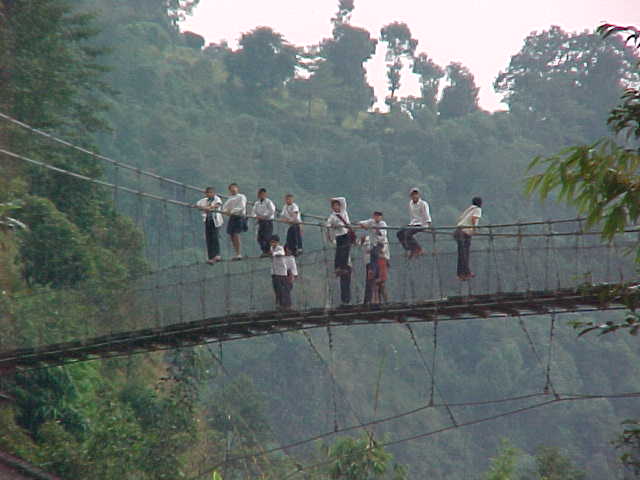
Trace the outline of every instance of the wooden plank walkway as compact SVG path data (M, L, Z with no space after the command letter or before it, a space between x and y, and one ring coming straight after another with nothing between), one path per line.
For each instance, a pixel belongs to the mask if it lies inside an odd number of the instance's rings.
M11 372L16 370L58 365L101 358L111 358L139 353L179 348L220 341L226 341L298 330L330 326L349 326L388 323L450 321L511 316L515 317L551 313L565 313L586 311L624 309L631 305L638 305L638 284L589 286L585 288L453 297L410 304L387 304L379 309L361 305L338 309L315 309L283 312L272 311L229 315L170 325L165 327L145 329L112 334L88 339L4 352L0 352L0 372Z

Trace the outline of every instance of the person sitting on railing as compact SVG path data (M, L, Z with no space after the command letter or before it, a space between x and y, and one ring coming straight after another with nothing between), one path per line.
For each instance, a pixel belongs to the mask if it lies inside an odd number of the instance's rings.
M271 273L276 305L276 309L290 310L292 305L291 294L294 279L298 274L295 259L284 247L279 244L280 240L279 235L273 235L270 240L272 263Z
M285 204L281 212L281 217L284 222L290 225L287 231L286 246L293 256L297 256L302 254L303 249L301 224L302 220L300 210L298 206L294 201L294 195L289 193L284 197Z
M326 221L328 241L336 244L336 250L334 260L335 275L340 277L341 303L345 306L351 302L351 290L350 286L351 278L350 253L351 245L355 243L356 237L350 224L346 201L345 197L334 197L330 199L332 211Z
M270 240L273 233L273 221L275 216L276 208L273 202L268 198L266 188L260 188L257 193L257 201L254 203L252 211L252 216L256 218L258 227L257 232L257 241L262 252L262 257L268 257L271 255L270 250Z
M457 223L457 227L454 233L454 238L456 239L458 248L457 275L460 281L465 281L475 276L470 269L470 247L472 235L476 232L476 228L482 213L482 199L479 197L473 197L471 205L459 216Z
M205 189L205 197L201 199L196 203L196 207L202 211L202 215L205 228L205 239L207 251L207 263L213 264L221 260L220 253L220 249L218 232L218 228L222 226L223 222L222 215L215 211L222 206L222 199L216 194L212 186Z
M425 200L421 199L421 195L418 188L412 188L410 191L410 198L409 207L410 221L408 227L402 229L397 232L397 238L408 253L409 259L424 254L423 250L414 237L417 233L425 231L431 224L431 219L429 205Z
M230 236L233 247L235 251L235 255L232 260L242 260L240 233L247 231L247 225L246 210L247 200L244 194L239 193L239 186L235 183L231 183L228 188L231 195L227 199L222 207L222 211L230 216L227 225L227 232Z
M376 305L387 301L386 286L390 256L389 244L387 232L387 225L383 219L383 214L379 211L374 211L371 219L359 222L360 227L368 230L368 235L362 247L369 251L369 259L365 261L367 274L367 286L370 293L367 299L367 289L365 289L365 304L370 303Z

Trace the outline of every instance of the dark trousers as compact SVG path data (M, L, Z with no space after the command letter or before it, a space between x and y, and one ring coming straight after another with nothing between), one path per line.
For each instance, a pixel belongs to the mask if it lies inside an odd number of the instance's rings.
M291 224L287 230L286 247L292 255L296 255L303 247L302 242L302 236L301 229L299 224Z
M413 252L417 251L421 249L421 247L414 237L417 233L425 231L427 229L420 227L408 227L400 230L396 234L399 241L406 250Z
M340 286L341 304L349 304L351 301L351 267L346 266L343 274L339 275L340 282Z
M457 229L455 233L455 238L457 242L458 251L457 272L457 276L465 276L471 274L469 263L470 263L470 246L472 237L461 230L463 229Z
M219 239L218 234L218 230L214 223L213 217L208 216L205 222L205 236L207 251L207 255L209 260L210 260L219 255L220 251Z
M343 234L345 235L336 236L336 249L334 263L334 269L344 269L349 268L348 264L351 245L348 234Z
M290 308L292 304L291 293L293 286L289 280L287 276L277 275L272 275L272 282L276 300L277 307Z
M258 225L257 240L261 250L264 253L270 253L270 241L273 234L273 220L258 220Z

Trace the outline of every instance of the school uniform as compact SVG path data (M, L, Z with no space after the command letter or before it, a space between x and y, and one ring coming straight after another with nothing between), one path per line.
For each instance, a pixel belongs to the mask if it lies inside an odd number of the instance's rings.
M347 208L346 199L343 197L335 197L330 200L337 200L340 204L340 212L332 211L326 221L326 225L329 229L329 233L336 245L336 251L334 259L334 266L340 278L341 294L341 300L343 304L348 304L351 300L351 275L350 256L351 242L348 226L350 222Z
M482 213L482 209L475 205L471 205L462 213L458 219L457 226L454 236L457 242L458 252L457 271L457 275L463 277L471 274L470 265L470 247L473 231L473 217L481 218Z
M207 211L202 211L202 216L205 229L205 240L207 251L207 256L209 260L211 260L220 254L220 250L218 230L223 224L223 219L221 214L217 212ZM222 203L221 199L217 194L212 198L205 197L199 200L195 205L199 207L211 207L218 209L221 207Z
M351 243L349 236L349 230L348 226L350 222L347 208L346 199L343 197L336 197L331 200L337 200L340 204L340 212L332 211L326 221L326 225L329 229L329 233L336 245L336 251L334 261L334 266L337 270L348 266Z
M412 252L418 252L421 248L419 244L414 237L417 233L425 231L432 221L431 219L429 205L425 200L420 199L416 202L409 200L409 212L410 220L407 228L404 228L398 231L397 238L405 249Z
M387 223L383 220L377 222L373 219L362 221L358 224L368 227L368 234L367 241L370 254L370 259L369 264L372 277L377 281L384 282L388 279L388 262L390 259L390 251L388 238Z
M253 205L252 216L262 218L257 220L258 227L257 234L257 240L263 254L268 254L270 251L270 240L273 233L273 222L276 210L274 203L270 199L266 198L257 200Z
M300 210L296 203L289 205L285 203L281 212L281 217L293 223L291 223L287 231L286 242L286 247L293 255L297 255L303 248L302 239L302 234L300 224L302 221Z
M272 279L272 283L276 300L276 305L281 308L290 308L292 304L291 297L291 293L293 286L293 278L298 276L297 266L294 257L286 254L285 249L279 245L271 250L272 258L272 265L271 269Z
M239 234L246 231L246 210L247 200L245 194L238 193L227 198L221 209L230 216L227 225L227 234L232 235Z

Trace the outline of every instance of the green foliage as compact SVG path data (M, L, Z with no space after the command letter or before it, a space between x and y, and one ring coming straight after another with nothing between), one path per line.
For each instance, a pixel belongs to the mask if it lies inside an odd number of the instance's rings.
M364 435L359 438L345 437L337 439L327 450L327 456L332 461L328 470L329 478L333 479L354 480L373 480L378 479L403 480L407 478L404 468L392 462L392 456L381 447L377 446L374 440L368 435Z
M542 447L537 450L535 458L536 464L536 472L532 479L549 480L582 480L586 478L586 474L573 465L569 458L563 456L557 448L549 447Z
M466 67L459 63L453 62L446 67L447 79L449 84L444 88L441 100L438 105L439 114L442 119L450 119L464 116L479 110L478 101L478 96L479 88L476 86L474 76Z
M401 72L403 67L402 56L412 59L414 56L418 41L412 38L410 30L406 23L394 22L381 28L380 37L381 41L387 43L386 59L388 68L387 75L390 95L387 101L391 107L395 102L395 93L400 87Z
M622 434L614 444L618 449L622 451L621 460L626 469L632 473L636 478L640 478L640 420L626 420L623 424L624 428Z
M85 236L78 229L66 216L57 210L51 202L47 199L30 196L25 199L25 203L19 214L19 218L28 226L28 230L21 232L22 240L20 250L24 265L24 275L29 282L56 287L67 286L73 286L88 278L94 267Z
M542 167L543 172L532 175L527 181L527 192L532 193L537 191L543 200L553 191L558 190L558 199L575 205L580 213L586 215L589 227L602 222L604 239L610 240L615 235L624 231L627 225L634 224L640 217L640 157L637 152L618 147L611 139L590 145L572 147L564 151L560 155L546 158L538 157L531 163L530 170L536 170Z
M520 52L512 57L509 68L498 76L495 82L496 91L504 94L504 99L513 113L517 116L523 127L537 130L542 139L557 144L560 130L565 137L571 132L565 128L567 120L577 125L571 134L574 142L584 142L586 137L598 137L606 133L602 119L615 104L623 87L638 81L638 72L634 69L637 58L632 49L626 48L620 38L613 36L603 41L595 32L568 33L554 25L548 30L533 33L525 39L524 45Z
M293 76L297 62L297 50L285 41L283 37L268 27L259 27L250 32L243 34L239 43L240 49L225 58L225 64L231 76L238 79L248 92L255 94L263 94L267 91L280 87Z
M503 439L497 456L491 459L491 466L489 470L484 476L485 480L516 480L517 469L517 465L519 458L521 455L521 451L511 445L507 440Z
M107 88L101 78L104 70L96 59L103 51L87 42L97 33L92 15L75 11L72 2L64 0L42 0L35 2L4 2L5 16L8 20L6 40L0 46L0 63L6 70L0 80L7 78L0 89L0 105L9 106L9 111L22 120L38 127L48 128L54 126L77 138L81 138L83 133L96 131L105 125L100 116L104 108L104 100L94 93Z

